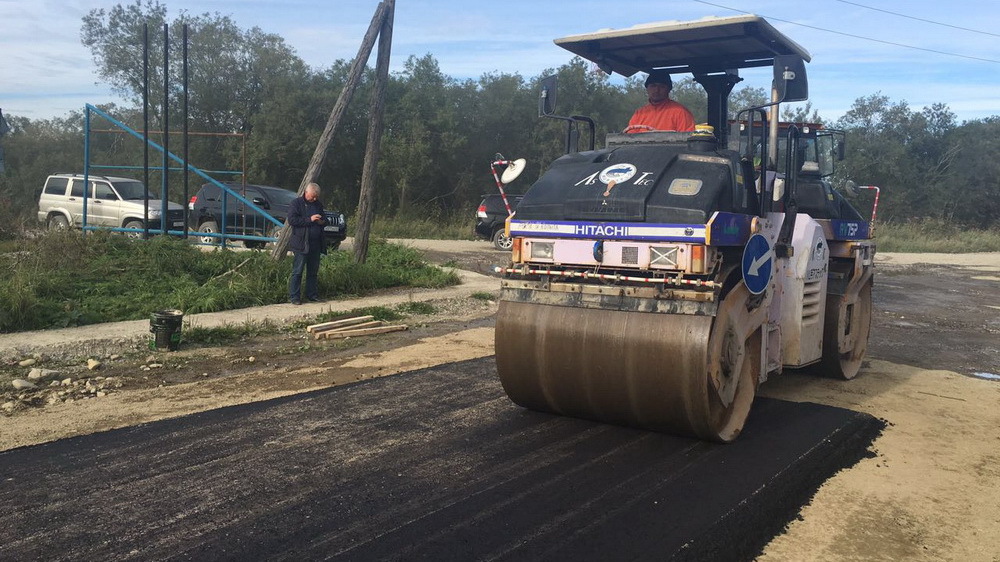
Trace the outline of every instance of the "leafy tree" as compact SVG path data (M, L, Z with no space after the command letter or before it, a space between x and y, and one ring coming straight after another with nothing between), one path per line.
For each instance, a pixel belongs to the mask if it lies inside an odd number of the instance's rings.
M180 130L182 77L181 36L183 24L189 27L189 96L190 122L198 124L191 129L199 132L250 133L253 119L274 91L285 91L290 83L301 83L308 75L308 68L280 36L266 33L256 27L244 31L230 18L217 13L192 16L184 12L172 21L168 21L166 6L157 0L137 0L131 4L91 10L83 19L81 38L83 45L90 49L100 74L120 94L134 104L141 107L143 87L143 24L148 26L149 50L149 88L152 128L163 127L163 25L168 23L171 47L169 93L172 130ZM215 139L192 146L192 163L206 169L239 168L242 164L241 141L229 139Z
M260 112L255 114L252 121L253 134L247 140L249 176L256 182L295 189L299 183L324 127L328 116L347 79L351 62L340 60L327 69L303 79L298 83L288 83L281 88L275 88L272 95L266 99ZM370 82L363 81L355 95L355 102L348 107L338 135L329 148L331 157L326 159L318 180L323 189L324 202L339 209L350 211L357 199L365 141L367 106L359 100L365 100Z
M510 187L515 192L524 192L534 177L538 176L543 163L534 158L532 138L533 131L540 121L537 115L537 91L519 75L490 73L482 76L476 81L468 81L457 90L460 126L468 137L465 154L466 164L460 174L465 207L478 204L481 194L494 191L489 165L498 153L509 159L525 157L528 161L528 166L517 183Z
M800 104L790 104L784 105L781 111L781 120L786 122L797 123L802 123L823 124L823 120L817 110L813 109L811 101Z
M27 227L39 226L36 217L38 197L47 176L53 173L81 171L83 156L82 114L74 111L64 118L33 121L24 117L6 116L11 129L4 138L6 171L0 178L0 235Z
M703 123L707 122L708 115L707 102L707 95L702 86L696 82L691 78L684 78L676 82L675 80L670 96L674 100L685 106L693 115L696 123Z
M729 119L736 119L738 113L748 108L760 106L769 103L769 97L767 92L764 88L745 86L734 89L729 98Z
M856 100L850 111L835 124L848 131L848 157L845 163L846 173L862 182L883 186L883 198L886 218L930 217L948 219L969 213L958 210L968 204L965 200L955 200L949 193L955 172L954 161L960 150L952 139L956 127L954 114L943 104L936 104L919 112L912 112L905 101L893 103L885 95L875 94Z
M430 54L419 58L412 56L405 62L403 72L395 78L386 120L388 125L383 138L385 157L380 167L381 175L395 189L394 193L381 192L395 200L386 202L399 211L408 213L411 203L445 205L457 192L455 172L461 165L458 159L468 136L460 127L453 98L454 81L441 72L436 60Z
M180 25L190 25L190 105L192 130L246 134L246 156L240 138L192 137L192 163L204 169L241 168L245 157L249 181L294 188L299 182L330 111L346 81L350 61L337 60L327 69L310 70L280 38L256 28L244 30L228 17L217 14L181 14L169 20L166 5L157 0L136 0L104 10L92 10L84 19L80 38L93 55L102 76L130 102L126 107L106 107L116 118L141 129L142 24L150 24L152 129L162 123L162 24L169 23L173 51L169 102L174 130L180 130ZM390 77L378 205L382 212L425 217L471 211L482 193L495 190L488 166L496 154L528 160L528 168L512 189L522 193L547 166L565 152L566 121L537 117L539 77L526 78L518 74L490 73L461 82L444 74L431 54L407 59L402 70ZM847 156L838 174L883 187L882 216L894 219L926 217L982 226L996 225L1000 219L1000 117L958 124L946 104L935 104L918 111L878 93L860 98L833 125L848 132ZM34 224L35 201L43 180L49 173L81 171L83 144L82 116L75 111L64 118L34 121L11 115L12 132L4 139L7 173L0 177L0 224ZM635 109L647 102L642 73L617 83L576 56L560 67L542 72L559 76L557 115L591 117L596 124L595 145L602 147L607 134L623 129ZM369 70L346 114L319 178L326 203L350 213L357 200L369 118L367 101L372 82ZM142 159L142 143L119 134L91 133L90 144L92 165L138 165ZM677 79L671 97L688 107L700 123L707 118L706 95L690 77ZM730 96L730 119L743 109L768 102L766 89L742 86ZM819 122L819 115L808 103L784 106L783 121ZM581 126L581 149L590 143L588 128ZM178 175L171 177L173 200L178 200ZM159 155L151 152L151 166L159 165ZM154 185L161 180L157 172L150 177Z
M997 226L1000 215L1000 117L994 117L966 122L959 128L949 130L945 133L951 142L952 156L949 181L942 182L938 200L943 210L943 218L982 228ZM937 112L932 107L932 114Z

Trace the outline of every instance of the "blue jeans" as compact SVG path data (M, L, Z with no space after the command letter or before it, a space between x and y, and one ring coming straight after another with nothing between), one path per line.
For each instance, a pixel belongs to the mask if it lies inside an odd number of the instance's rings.
M306 298L311 299L319 299L317 278L321 255L320 250L303 253L294 252L293 266L289 284L289 301L301 301L301 284L303 269L305 269L306 275L306 286L305 290Z

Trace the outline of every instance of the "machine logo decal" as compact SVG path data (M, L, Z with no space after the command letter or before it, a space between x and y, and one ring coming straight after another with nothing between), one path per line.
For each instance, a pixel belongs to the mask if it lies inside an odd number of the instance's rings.
M608 184L612 182L616 183L624 183L633 177L638 170L633 164L616 164L608 167L601 171L598 179L603 183Z
M637 167L629 163L622 163L613 165L584 177L573 185L575 186L586 185L594 185L598 183L602 183L612 187L616 184L621 184L630 180L638 173ZM654 180L649 178L654 172L642 172L636 180L630 184L640 186L648 186L653 184Z
M659 240L704 243L706 231L704 225L653 224L647 223L601 223L566 221L525 221L512 219L510 223L511 236L535 236L569 238L605 238L627 240Z
M849 240L864 239L869 237L869 224L866 222L840 220L832 220L832 225L834 237L841 240Z

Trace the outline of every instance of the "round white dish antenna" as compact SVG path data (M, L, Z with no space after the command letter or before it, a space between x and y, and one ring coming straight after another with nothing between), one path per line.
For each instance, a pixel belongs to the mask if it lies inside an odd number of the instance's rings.
M526 159L522 158L514 160L510 163L501 175L501 180L504 184L508 184L514 181L523 171L526 165Z

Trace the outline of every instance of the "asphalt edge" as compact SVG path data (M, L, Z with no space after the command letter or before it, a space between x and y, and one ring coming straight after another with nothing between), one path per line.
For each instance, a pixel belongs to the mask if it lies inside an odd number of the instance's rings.
M668 558L675 561L755 560L771 541L786 531L790 523L800 518L801 510L810 503L822 485L837 473L850 468L865 459L875 457L874 443L888 425L886 421L861 412L854 412L849 423L836 427L804 455L773 476L765 485L756 490L737 506L705 530L700 537L693 540ZM747 533L747 520L753 520L753 533ZM729 540L717 540L727 536Z

